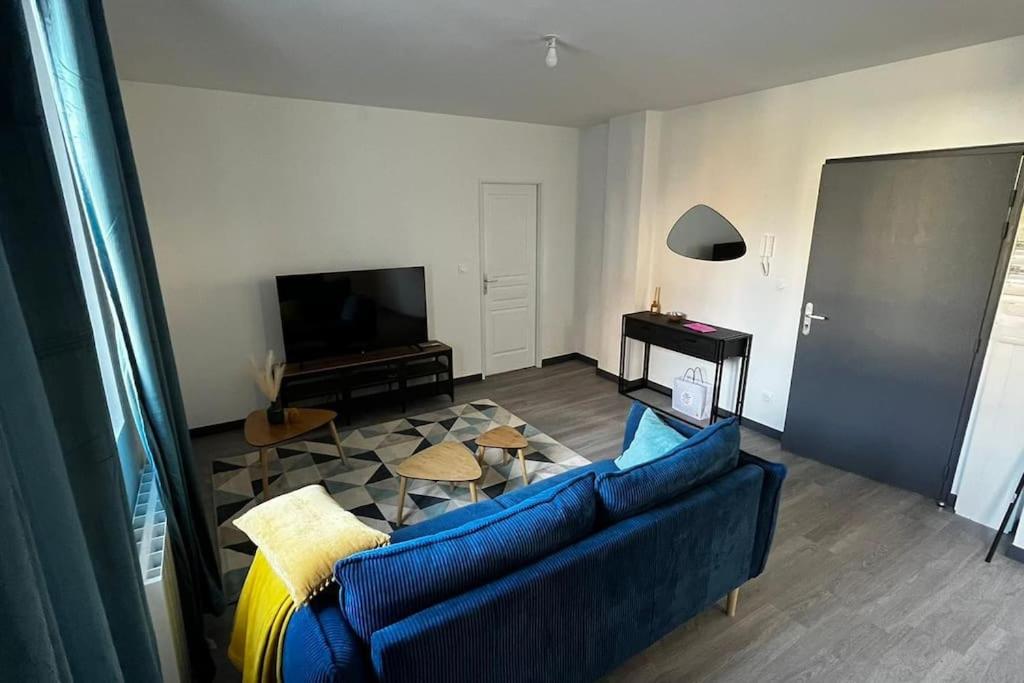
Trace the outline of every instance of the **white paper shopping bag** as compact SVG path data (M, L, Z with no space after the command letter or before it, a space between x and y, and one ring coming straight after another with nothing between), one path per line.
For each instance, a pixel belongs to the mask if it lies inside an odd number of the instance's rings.
M675 379L673 384L672 403L673 409L694 420L698 421L707 420L711 413L712 385L706 381L700 368L689 368L684 375Z

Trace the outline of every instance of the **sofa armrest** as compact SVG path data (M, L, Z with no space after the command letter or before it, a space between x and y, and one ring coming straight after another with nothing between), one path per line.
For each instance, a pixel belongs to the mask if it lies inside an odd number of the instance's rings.
M324 591L294 613L287 627L284 641L282 663L282 680L286 683L352 683L373 681L368 664L367 650L351 629L339 607L336 589Z
M786 467L779 463L773 463L740 450L738 466L755 465L764 471L751 564L750 579L760 575L764 570L776 526L782 485L787 473Z

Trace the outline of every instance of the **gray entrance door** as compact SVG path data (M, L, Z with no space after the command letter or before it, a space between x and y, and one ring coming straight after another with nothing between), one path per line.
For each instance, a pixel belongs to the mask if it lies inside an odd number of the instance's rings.
M988 334L990 293L995 279L1005 273L1008 215L1021 161L1019 146L831 161L823 167L783 442L788 451L936 498L944 498L948 486L947 465L960 442ZM812 318L805 317L806 306L813 306Z

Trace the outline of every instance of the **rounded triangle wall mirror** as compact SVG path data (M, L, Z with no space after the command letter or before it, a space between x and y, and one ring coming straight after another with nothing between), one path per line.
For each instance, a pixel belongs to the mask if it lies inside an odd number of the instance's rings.
M728 220L715 210L705 204L697 204L683 213L670 230L667 239L667 247L677 254L694 259L710 261L726 261L741 258L746 252L746 244L741 234Z

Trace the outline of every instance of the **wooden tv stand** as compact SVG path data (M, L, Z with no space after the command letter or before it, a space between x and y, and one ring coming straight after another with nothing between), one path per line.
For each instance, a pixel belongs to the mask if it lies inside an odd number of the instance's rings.
M422 344L381 349L312 361L286 364L281 389L282 401L286 406L298 400L333 397L333 402L338 404L340 413L348 420L353 408L364 402L395 393L404 413L411 388L434 395L447 394L454 403L453 351L451 347L441 342L431 341ZM409 381L422 378L433 378L433 381L410 386ZM359 393L363 391L385 386L385 392Z

